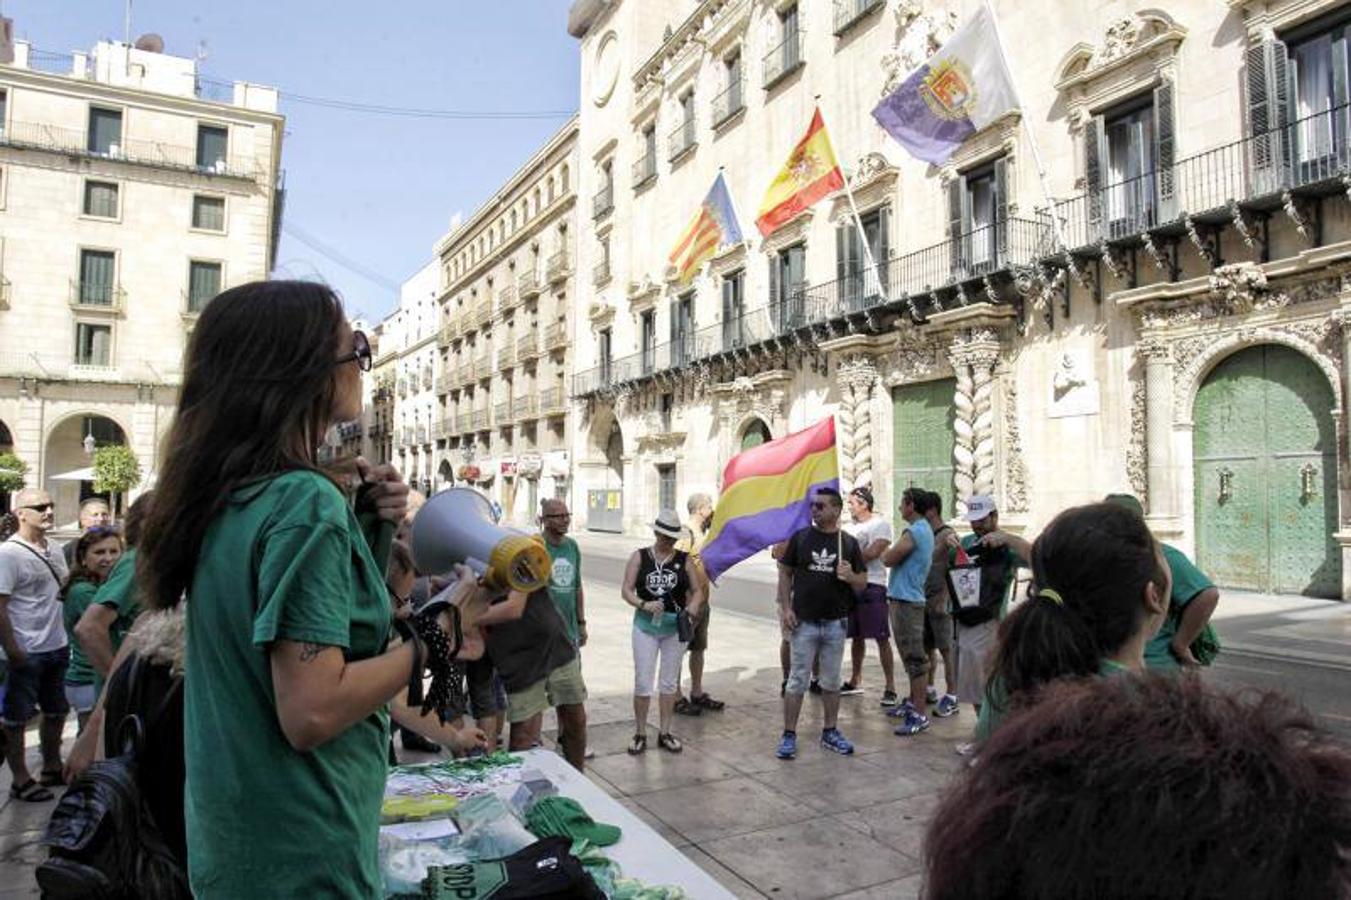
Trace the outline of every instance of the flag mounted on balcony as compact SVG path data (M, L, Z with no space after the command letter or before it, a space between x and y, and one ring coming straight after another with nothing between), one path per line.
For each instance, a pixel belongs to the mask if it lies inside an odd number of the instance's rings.
M727 463L713 526L701 546L700 555L708 577L715 581L724 571L810 524L810 499L817 489L828 486L839 490L839 475L833 416L809 428L760 445L736 455Z
M943 165L966 139L1018 106L1015 89L1005 63L993 12L984 4L942 47L871 112L877 123L912 155L934 165Z
M688 283L704 262L713 256L722 247L744 240L723 174L719 172L710 190L669 256L669 262L676 269L679 282Z
M769 187L760 207L756 223L763 236L767 237L777 229L820 200L844 186L844 178L819 109L815 109L808 131L795 147L785 164Z

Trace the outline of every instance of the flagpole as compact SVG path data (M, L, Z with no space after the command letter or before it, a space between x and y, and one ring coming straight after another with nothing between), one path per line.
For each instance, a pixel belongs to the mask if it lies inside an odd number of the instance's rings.
M1023 119L1026 124L1025 130L1042 191L1052 223L1054 236L1059 250L1068 253L1068 245L1063 232L1063 225L1051 197L1047 180L1047 174L1035 135L1035 130L1024 114ZM991 0L984 0L983 4L989 16L995 33L997 50L1018 107L1021 113L1024 107L1004 46L1004 40L999 20Z
M843 177L844 188L852 219L858 233L864 254L867 271L871 272L879 296L886 297L878 266L865 232L848 177ZM824 130L829 134L821 100L821 96L818 92L815 96L817 110L821 115ZM913 305L907 296L904 300L909 308L912 320L917 319Z

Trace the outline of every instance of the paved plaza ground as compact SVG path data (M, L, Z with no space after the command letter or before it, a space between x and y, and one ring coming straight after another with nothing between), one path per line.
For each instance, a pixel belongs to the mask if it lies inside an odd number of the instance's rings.
M962 767L953 747L968 737L975 718L969 708L914 738L895 737L879 703L881 675L874 655L869 655L864 696L842 698L841 727L858 749L848 758L822 750L818 744L820 703L808 697L799 726L800 755L789 763L773 757L781 724L777 625L767 618L733 611L738 607L770 609L772 591L753 563L735 591L756 597L732 597L730 584L720 589L709 654L708 688L728 709L696 718L677 717L674 731L685 743L685 752L675 756L656 748L654 712L648 753L635 759L624 752L632 734L630 613L600 565L590 567L599 578L588 580L590 642L582 653L589 690L590 739L597 755L587 771L593 780L741 898L905 898L919 895L921 846L927 821L946 784ZM1250 643L1261 636L1273 652L1327 655L1326 663L1345 662L1348 606L1293 599L1294 609L1278 616L1262 598L1236 597L1221 613L1220 631ZM37 843L53 804L28 804L8 799L9 773L4 770L0 782L0 899L37 895L31 870L45 855ZM600 541L584 541L584 549L597 562L609 551Z

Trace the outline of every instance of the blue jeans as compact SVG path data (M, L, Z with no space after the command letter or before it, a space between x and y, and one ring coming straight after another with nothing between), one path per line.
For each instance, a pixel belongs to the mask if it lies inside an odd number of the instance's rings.
M24 727L40 708L44 716L65 717L70 709L64 690L64 680L69 661L69 646L55 650L28 654L25 664L19 667L9 664L8 683L0 712L0 718L5 726L12 728Z
M824 692L837 692L841 685L841 669L847 634L847 618L830 620L800 621L790 636L791 661L789 678L785 689L786 693L801 695L806 691L810 680L813 663L819 654L819 682Z

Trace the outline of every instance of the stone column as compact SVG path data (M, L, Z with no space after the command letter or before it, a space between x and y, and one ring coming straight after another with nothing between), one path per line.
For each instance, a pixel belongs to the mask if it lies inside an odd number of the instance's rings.
M954 479L958 500L961 504L972 494L993 494L996 477L993 397L994 383L993 370L998 358L999 344L995 331L979 328L954 339L949 355L956 380L954 399L955 414Z
M1136 344L1136 352L1145 360L1145 392L1146 412L1145 421L1147 497L1142 499L1151 518L1176 518L1178 512L1172 460L1173 386L1173 360L1169 343L1157 337L1142 337Z
M874 484L872 407L873 389L877 379L877 373L872 361L865 357L855 357L838 364L837 375L841 396L837 420L841 432L837 436L843 480L849 485Z

